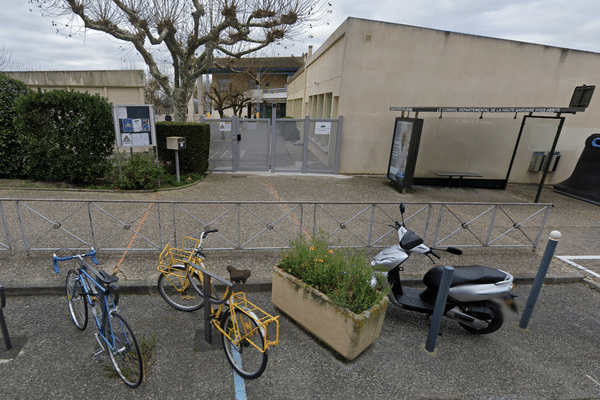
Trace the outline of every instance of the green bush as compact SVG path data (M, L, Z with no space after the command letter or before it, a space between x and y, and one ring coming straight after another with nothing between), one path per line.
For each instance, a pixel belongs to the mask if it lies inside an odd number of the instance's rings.
M23 144L25 148L25 173L28 179L47 181L65 181L73 183L93 182L97 178L103 177L110 171L111 165L110 157L112 153L115 139L111 105L108 101L98 95L62 90L56 90L45 92L37 91L21 96L15 102L16 115L15 124L23 134Z
M141 154L135 154L122 168L122 174L118 181L118 188L125 190L147 190L155 188L158 180L163 174L163 170L161 166L157 166L156 162Z
M157 149L159 160L164 167L166 174L176 174L175 159L175 151L166 148L166 138L171 136L186 137L186 149L179 151L179 158L180 172L181 176L191 174L199 174L204 175L208 168L208 163L210 143L210 125L208 124L175 122L162 122L156 123L157 143Z
M21 142L21 138L14 125L14 120L16 113L13 108L15 100L22 95L32 91L22 82L8 77L4 75L0 75L0 178L21 178L24 176L23 163L25 155L25 149Z

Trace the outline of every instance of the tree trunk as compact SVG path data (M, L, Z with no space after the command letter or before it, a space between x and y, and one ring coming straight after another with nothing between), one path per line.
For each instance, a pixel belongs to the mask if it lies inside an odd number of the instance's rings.
M188 103L191 97L191 87L187 91L185 87L175 88L173 95L174 120L179 122L183 122L187 121L187 111Z

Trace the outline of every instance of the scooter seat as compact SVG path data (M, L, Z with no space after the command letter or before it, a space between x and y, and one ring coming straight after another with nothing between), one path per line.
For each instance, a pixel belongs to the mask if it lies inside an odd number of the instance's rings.
M474 265L472 266L455 266L451 284L451 287L469 284L492 284L503 281L506 277L505 273L496 269L479 265ZM427 272L423 279L424 284L429 288L439 288L444 267L440 266L436 266Z

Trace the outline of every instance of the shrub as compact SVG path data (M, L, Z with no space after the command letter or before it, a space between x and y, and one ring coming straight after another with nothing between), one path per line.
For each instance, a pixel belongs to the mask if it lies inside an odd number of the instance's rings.
M13 108L15 100L22 95L32 91L22 82L8 77L4 75L0 75L0 178L20 178L24 176L23 166L23 162L25 154L25 149L21 142L21 138L14 125L14 120L16 113Z
M210 124L171 122L167 123L161 122L156 124L157 142L157 150L160 162L164 165L165 172L169 174L175 174L176 170L175 161L175 152L166 148L166 138L170 136L186 137L186 149L179 152L179 157L180 171L181 175L194 174L205 174L208 168L208 163L210 143Z
M282 254L282 259L278 265L281 269L328 296L336 304L357 314L361 313L382 300L389 290L387 285L383 291L375 290L370 284L373 271L366 260L365 254L361 252L350 253L340 249L331 249L323 234L319 237L314 237L307 241L304 235L295 240L290 241L290 249Z
M158 180L163 174L162 167L158 165L147 157L141 154L135 154L122 168L122 175L118 181L118 188L125 190L146 190L155 188Z
M25 148L25 174L30 179L48 181L65 181L75 183L93 182L97 178L103 177L110 171L111 165L110 157L112 153L115 139L111 105L108 101L98 95L62 90L56 90L45 92L39 90L20 97L15 101L16 118L14 123L23 134L23 144Z

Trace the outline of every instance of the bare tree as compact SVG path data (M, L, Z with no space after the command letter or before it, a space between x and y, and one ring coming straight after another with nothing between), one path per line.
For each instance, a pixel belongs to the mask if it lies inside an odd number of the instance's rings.
M159 84L154 78L150 77L147 81L147 83L144 89L145 101L149 104L153 104L155 109L158 112L168 113L172 110L173 106L169 98L166 97Z
M220 118L224 118L224 110L231 108L231 103L230 90L227 88L219 88L217 83L212 83L206 96L211 100L213 108L219 113Z
M196 79L213 66L215 56L241 57L257 51L294 34L315 16L321 16L324 5L320 0L29 0L46 13L53 15L75 15L82 20L85 28L104 32L118 39L131 43L143 58L152 77L157 81L164 92L173 102L176 120L185 120L188 101L191 97ZM172 78L158 68L158 59L166 49L172 61Z

